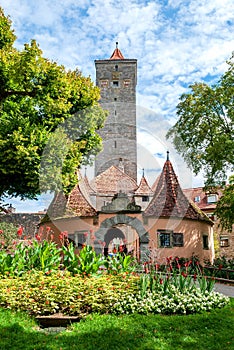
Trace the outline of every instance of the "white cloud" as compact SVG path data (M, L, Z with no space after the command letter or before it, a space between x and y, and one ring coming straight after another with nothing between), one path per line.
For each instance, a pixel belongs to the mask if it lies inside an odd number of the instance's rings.
M95 82L95 74L94 59L109 58L115 47L115 41L119 41L119 46L125 58L136 58L138 62L137 102L145 108L151 109L174 122L176 117L175 110L180 95L187 90L189 85L196 81L205 80L209 75L209 82L214 83L226 68L225 60L229 58L234 48L233 28L234 24L234 5L233 0L164 0L78 0L42 0L38 1L26 0L2 0L1 4L6 14L10 15L18 38L17 45L21 45L33 38L37 40L46 57L55 60L69 68L77 67L86 75L90 75Z

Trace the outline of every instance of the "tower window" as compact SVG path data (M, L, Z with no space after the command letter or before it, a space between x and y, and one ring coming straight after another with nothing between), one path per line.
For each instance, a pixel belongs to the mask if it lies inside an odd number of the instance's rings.
M113 81L113 87L119 87L119 81Z
M118 71L118 65L115 65L115 71Z
M114 101L117 101L117 98L115 96Z
M114 141L114 148L117 148L117 141Z
M108 87L108 80L100 80L100 84L101 88L105 88Z
M124 80L124 87L129 87L130 85L130 80Z
M114 113L116 116L117 114L116 109Z

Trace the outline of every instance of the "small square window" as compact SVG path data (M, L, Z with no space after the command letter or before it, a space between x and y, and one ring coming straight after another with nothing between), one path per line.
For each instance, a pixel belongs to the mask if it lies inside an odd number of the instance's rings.
M108 81L106 80L101 80L100 83L101 88L107 88L108 86Z
M129 87L130 85L130 80L124 80L124 87Z
M167 248L171 247L171 233L173 232L169 231L164 230L156 232L158 233L158 243L160 248Z
M220 237L220 247L228 247L229 245L229 241L228 237Z
M173 242L173 246L178 247L183 247L184 245L183 237L183 233L174 233L172 234Z
M75 243L76 247L81 248L86 241L87 235L87 231L81 230L83 231L75 231L74 234L68 235L68 238L71 238Z
M210 204L218 202L217 201L217 195L215 194L211 194L207 195L207 203Z
M149 196L142 196L142 202L148 202L149 200Z
M119 81L113 81L113 87L119 87Z

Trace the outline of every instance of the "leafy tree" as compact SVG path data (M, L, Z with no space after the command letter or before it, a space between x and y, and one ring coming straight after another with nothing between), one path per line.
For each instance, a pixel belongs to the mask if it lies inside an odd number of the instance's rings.
M67 193L71 190L77 181L76 170L82 163L86 163L101 150L101 139L96 131L102 127L107 113L102 110L98 103L100 96L99 89L95 87L89 77L84 77L79 70L68 71L62 66L43 57L42 52L34 39L28 44L24 44L24 49L18 51L13 45L16 37L11 27L11 22L0 7L0 141L0 198L5 195L16 196L23 198L35 198L41 191L52 190L61 190L61 186ZM59 139L54 150L46 154L48 164L53 164L53 171L48 172L46 178L41 165L44 150L48 142L54 143L52 136L59 126L64 138ZM71 119L76 120L77 133L68 132L66 122ZM53 157L59 159L62 153L62 161L55 162ZM58 182L57 173L61 173L61 181ZM65 144L65 150L59 149Z
M234 56L227 61L228 67L227 71L223 74L216 85L210 86L204 83L195 83L190 86L191 92L181 95L179 104L177 106L177 114L179 118L175 125L169 131L167 136L172 139L176 149L183 157L195 174L203 170L205 177L206 187L212 187L218 185L224 186L227 176L227 171L233 171L234 167ZM217 206L217 214L221 221L221 225L229 230L234 222L234 187L233 182L224 189L223 196Z
M229 180L230 184L224 188L222 196L219 200L216 207L215 213L220 219L220 223L222 228L227 230L231 232L232 230L232 226L234 223L234 176L231 176Z
M14 224L5 222L0 222L0 249L7 247L11 244L12 244L13 240L16 240L20 237L17 235L17 231L18 229Z

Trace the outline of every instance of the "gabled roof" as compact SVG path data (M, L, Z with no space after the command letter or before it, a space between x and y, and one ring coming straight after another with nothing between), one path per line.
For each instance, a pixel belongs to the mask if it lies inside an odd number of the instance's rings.
M157 186L153 197L149 205L146 209L144 213L145 216L168 217L177 217L190 219L197 220L207 221L212 223L209 219L200 209L190 202L184 194L179 184L179 182L169 158L165 163L157 184Z
M91 181L91 185L95 192L99 194L113 195L120 192L120 191L124 193L133 193L137 188L138 187L136 181L128 175L122 171L119 167L113 165L97 176Z
M94 216L98 213L96 211L89 201L87 196L82 191L81 186L79 183L72 191L68 198L66 209L66 213L69 214L77 216L83 216L81 217L88 216Z
M118 48L118 42L116 42L116 48L112 54L110 58L110 60L123 60L124 58L124 57L121 52Z
M199 187L195 188L183 189L183 192L190 201L195 202L198 207L202 210L214 210L216 207L217 202L211 203L209 203L208 200L208 196L214 194L216 194L218 198L219 197L222 195L222 190L218 188L214 192L209 193L205 191L203 187Z
M149 185L144 175L143 175L140 181L140 183L136 191L135 192L136 195L152 195L153 193L153 191Z
M95 216L97 213L91 203L90 204L89 194L87 190L85 181L79 176L79 182L67 197L63 192L55 194L54 198L49 207L47 213L50 218L60 218L65 217L82 216Z

